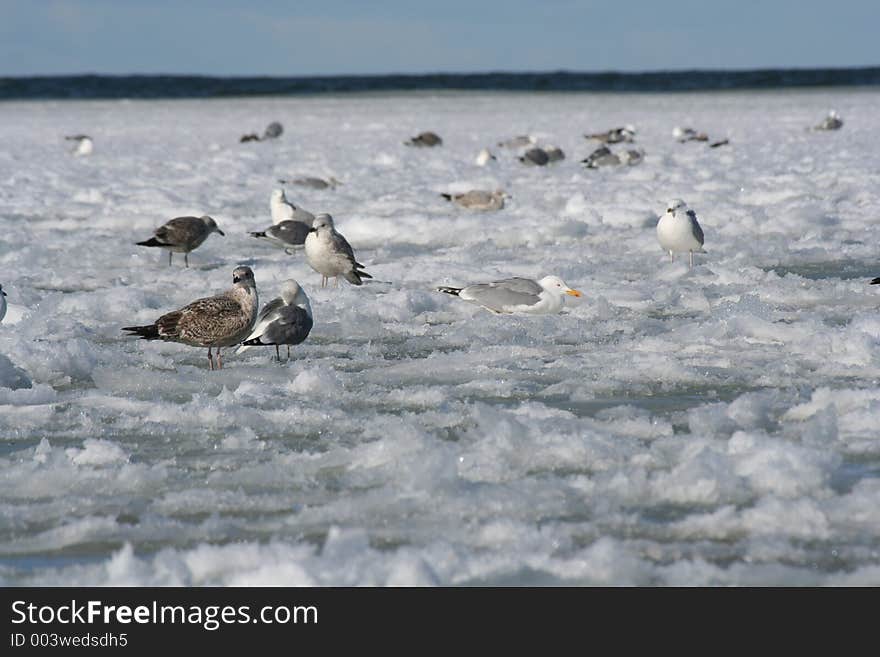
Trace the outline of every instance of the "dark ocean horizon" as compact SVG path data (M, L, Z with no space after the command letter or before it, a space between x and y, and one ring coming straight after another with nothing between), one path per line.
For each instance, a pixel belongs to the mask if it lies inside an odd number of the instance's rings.
M214 98L253 96L284 96L376 92L441 91L596 92L677 92L824 87L853 87L880 86L880 67L851 68L657 71L653 72L573 72L567 71L518 73L512 72L408 74L275 77L270 76L224 77L193 75L87 75L0 77L0 100L81 99L126 99Z

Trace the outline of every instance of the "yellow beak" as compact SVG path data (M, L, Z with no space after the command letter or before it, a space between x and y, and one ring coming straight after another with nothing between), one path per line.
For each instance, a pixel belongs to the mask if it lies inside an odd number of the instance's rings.
M580 297L583 296L581 292L577 290L573 289L569 289L565 291L565 294L576 297Z

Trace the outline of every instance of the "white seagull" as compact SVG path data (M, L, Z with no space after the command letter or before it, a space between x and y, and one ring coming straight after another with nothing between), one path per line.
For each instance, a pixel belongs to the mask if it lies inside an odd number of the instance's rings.
M441 292L452 295L477 304L496 314L508 313L549 314L560 312L564 305L565 295L581 297L583 293L569 287L560 277L550 275L538 280L515 277L487 283L469 285L462 288L443 286L436 288Z
M309 224L313 223L314 217L312 213L300 208L289 202L285 195L284 189L274 189L270 198L270 206L273 223L278 224L284 221L293 220Z
M313 317L309 299L296 280L288 279L282 284L280 296L267 303L261 310L254 328L235 353L239 354L254 346L275 346L276 358L280 363L279 345L287 345L287 358L290 359L290 346L302 343L309 334L313 324Z
M690 267L693 267L693 252L703 252L704 235L697 219L696 213L688 207L682 199L673 199L669 202L666 213L659 220L657 226L657 234L660 245L665 251L669 252L671 260L674 261L674 254L688 252L690 259Z
M322 275L322 287L326 286L329 277L335 277L335 286L338 285L338 277L341 276L354 285L363 285L362 278L373 278L363 270L364 266L356 261L352 248L345 238L335 230L331 215L323 213L316 216L311 229L305 240L305 252L308 263L314 270Z

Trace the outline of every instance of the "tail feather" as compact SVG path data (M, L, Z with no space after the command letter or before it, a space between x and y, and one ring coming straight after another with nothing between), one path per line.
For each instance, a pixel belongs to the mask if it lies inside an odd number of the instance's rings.
M445 199L448 201L451 201L452 199L452 194L443 193L439 194Z
M249 232L250 235L256 238L265 238L266 236L266 232L264 231L260 231L262 232Z
M166 244L160 241L155 237L153 237L148 240L135 243L139 245L151 247L159 247L166 246Z
M450 287L446 286L437 287L437 291L455 296L459 296L459 295L463 288Z
M151 324L153 325L124 327L121 330L130 332L134 335L136 335L143 339L150 340L159 339L159 327L155 324Z
M870 283L880 285L880 277L872 279Z

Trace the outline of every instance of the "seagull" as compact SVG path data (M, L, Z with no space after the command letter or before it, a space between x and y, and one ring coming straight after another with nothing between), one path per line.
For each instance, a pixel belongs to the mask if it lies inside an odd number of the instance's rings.
M591 153L588 157L580 162L587 168L598 168L602 166L615 166L621 164L621 160L619 156L615 154L606 146L601 146Z
M136 243L143 246L164 248L169 250L169 267L172 263L173 252L185 253L185 264L188 268L188 254L203 243L212 232L225 236L212 217L206 215L201 217L188 216L173 218L155 230L154 236L148 240Z
M474 210L498 210L504 207L504 199L509 196L501 189L496 189L495 191L473 190L459 194L448 194L444 193L440 195L447 200L452 201L463 207Z
M265 129L261 140L273 139L279 137L283 132L283 127L281 123L277 122L271 122Z
M307 211L290 203L282 189L274 189L270 198L270 207L273 223L277 224L283 221L290 220L294 220L311 225L314 220L314 215Z
M279 179L278 183L285 184L293 184L314 189L335 189L335 187L343 183L331 175L329 178L325 179L317 177L302 177L289 180Z
M497 157L490 152L487 148L483 148L478 154L474 162L479 166L485 166L491 161L496 161Z
M93 151L93 140L87 135L79 134L77 135L73 135L65 136L65 140L78 142L72 151L74 155L81 156L90 155Z
M253 232L248 232L251 236L283 249L289 254L291 254L290 249L303 246L306 238L311 228L311 224L295 220L286 220L273 225L267 228L263 231Z
M519 159L523 164L530 166L545 166L550 160L548 153L544 149L537 147L533 147L525 152Z
M636 130L634 126L630 125L625 125L627 126L615 128L603 133L597 133L584 135L588 139L592 139L607 143L633 142Z
M482 284L474 284L461 288L444 286L438 287L437 291L452 295L477 304L496 314L509 313L544 314L557 313L563 309L565 296L582 297L582 292L571 288L558 276L547 276L539 280L515 277Z
M677 126L673 128L673 137L680 143L684 143L690 141L699 141L703 142L708 141L708 135L703 132L698 132L691 128L684 128Z
M302 343L309 334L313 324L313 317L309 299L296 280L288 279L282 284L280 297L273 299L263 307L251 332L236 351L236 354L240 354L253 346L263 345L270 346L275 345L276 359L280 362L279 345L287 345L287 358L290 359L290 346Z
M2 285L0 285L0 321L2 321L5 316L7 311L6 292L2 290Z
M425 147L432 147L442 145L442 139L435 133L429 131L427 132L423 132L412 138L406 142L403 143L408 146Z
M335 230L331 215L323 213L316 216L305 242L305 252L308 263L314 270L322 275L322 287L325 287L329 277L334 277L336 287L340 275L353 285L363 285L362 278L373 278L363 270L364 266L356 261L352 248L344 237Z
M549 162L559 161L565 159L565 155L561 148L553 145L542 147L548 157Z
M689 208L682 199L674 199L669 202L666 213L659 220L657 226L657 234L661 247L670 254L671 261L674 261L674 253L679 252L688 252L690 257L690 267L693 267L693 252L703 252L704 236L695 212Z
M279 137L283 132L283 126L278 122L272 122L265 128L262 138L255 133L243 134L239 142L262 141Z
M238 266L233 271L233 287L220 295L198 299L180 309L164 314L151 325L123 327L122 330L146 340L159 340L177 342L193 346L208 348L209 369L215 369L211 350L216 347L218 369L222 369L221 348L238 344L250 334L257 319L258 295L252 270L246 266Z
M814 130L836 130L842 128L843 122L839 115L835 110L831 110L826 118L820 123L814 127Z
M518 148L535 144L537 140L534 136L528 135L519 135L504 141L498 142L497 146L504 148Z

